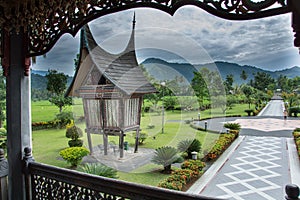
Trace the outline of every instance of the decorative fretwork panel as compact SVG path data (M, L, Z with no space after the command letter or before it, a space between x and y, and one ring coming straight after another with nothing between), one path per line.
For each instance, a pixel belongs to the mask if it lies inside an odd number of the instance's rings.
M26 180L30 179L27 183L27 187L28 197L33 200L49 200L47 199L57 200L128 200L171 200L177 199L184 200L217 200L217 198L211 198L203 196L181 192L168 190L139 184L131 183L113 179L81 173L74 170L69 170L51 166L30 161L24 166L28 166L25 169L27 175Z
M76 185L63 182L55 180L55 179L45 177L37 175L33 175L32 178L32 184L33 188L32 193L32 199L36 199L43 200L41 199L73 200L81 200L85 199L92 200L125 200L125 198L115 195L104 193L98 191L92 190L94 189L84 187L80 187Z
M263 0L259 1L249 0L191 0L187 1L183 0L98 0L80 0L82 1L72 0L68 1L62 0L22 0L11 3L0 1L0 26L8 30L16 29L18 31L24 27L25 31L28 31L30 44L28 54L32 56L46 53L64 33L68 32L75 36L80 27L93 19L111 13L131 8L140 7L152 7L166 12L173 15L177 9L185 5L194 5L205 10L214 15L227 19L240 20L260 18L289 12L290 10L287 5L287 0Z

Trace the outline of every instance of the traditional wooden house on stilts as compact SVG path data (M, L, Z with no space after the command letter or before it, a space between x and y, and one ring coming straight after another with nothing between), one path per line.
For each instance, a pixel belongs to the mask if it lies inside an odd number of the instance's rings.
M91 134L99 134L103 135L104 154L107 155L108 151L108 136L119 136L119 143L120 157L124 157L124 139L126 132L132 131L136 131L136 138L134 152L138 152L138 145L140 126L142 99L144 94L153 93L157 91L147 80L137 62L135 50L134 36L135 30L135 17L134 17L131 35L127 46L123 52L118 54L112 54L106 51L97 45L87 24L82 28L81 32L80 55L78 64L74 79L66 95L77 97L82 97L83 103L89 147L91 154L93 150Z

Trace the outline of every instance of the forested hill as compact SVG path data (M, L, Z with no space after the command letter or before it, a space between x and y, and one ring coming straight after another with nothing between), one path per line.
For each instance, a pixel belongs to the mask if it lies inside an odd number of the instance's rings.
M193 72L198 70L203 67L210 69L214 69L217 67L223 79L225 79L227 75L232 74L234 77L234 84L240 84L245 82L239 77L243 70L245 71L248 77L246 81L247 83L251 79L253 79L253 74L256 74L258 72L262 72L269 73L273 78L277 78L281 75L287 76L289 78L293 78L296 76L300 76L300 67L295 67L291 68L273 72L260 69L256 67L244 65L244 66L234 63L222 62L218 61L214 63L203 64L199 65L193 65L186 63L170 63L160 59L150 58L141 63L148 72L148 73L154 77L158 80L173 80L176 76L181 77L181 76L185 77L189 81L191 81L194 75ZM46 90L47 79L46 78L47 71L41 71L31 70L31 83L32 89L42 90ZM73 77L68 76L68 86L71 82Z
M209 69L218 69L220 73L222 78L225 79L227 75L233 74L234 78L234 84L240 84L244 82L247 82L252 79L257 72L264 72L270 74L273 78L277 79L281 75L286 76L289 78L293 78L296 76L300 76L300 67L295 67L278 71L269 71L265 70L252 66L244 65L242 66L238 64L218 61L214 63L202 64L197 65L193 65L186 63L170 63L160 59L154 58L149 58L141 63L148 73L154 77L159 80L169 80L173 79L177 76L181 76L185 77L189 81L191 81L193 77L193 72L201 68L205 67ZM240 76L243 70L245 71L248 77L245 81L240 78Z

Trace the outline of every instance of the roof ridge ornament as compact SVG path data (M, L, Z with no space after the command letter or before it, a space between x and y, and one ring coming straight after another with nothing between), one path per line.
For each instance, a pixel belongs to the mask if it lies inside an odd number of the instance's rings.
M135 28L136 21L135 17L136 15L134 10L133 21L132 20L133 25L133 29L132 27L133 31Z

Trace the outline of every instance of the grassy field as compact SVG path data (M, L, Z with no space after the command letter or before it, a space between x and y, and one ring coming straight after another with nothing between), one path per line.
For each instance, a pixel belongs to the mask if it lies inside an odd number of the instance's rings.
M140 147L151 148L155 149L156 148L167 145L176 147L179 141L189 138L196 138L200 140L204 151L210 148L218 137L218 135L192 129L189 125L184 122L186 120L196 119L198 115L198 111L166 111L165 113L164 134L161 133L162 123L162 118L160 113L145 113L141 119L141 125L142 131L148 133L148 139ZM59 151L67 147L68 147L68 140L65 136L65 129L51 129L49 130L45 130L33 131L33 154L36 161L61 167L68 167L69 165L59 157ZM120 179L133 182L156 186L160 180L164 179L166 175L162 175L159 171L163 167L151 164L138 169L132 173L119 172ZM35 122L53 120L55 115L58 113L58 108L52 105L47 101L42 101L38 102L32 102L32 121ZM74 105L66 108L65 111L72 111L75 117L83 116L83 110L80 101L76 100ZM248 108L248 105L235 105L232 110L227 111L227 115L245 115L244 110ZM215 116L223 116L219 109L213 109L215 110L201 112L201 118L205 118ZM102 144L102 136L98 135L92 135L93 145ZM127 133L125 139L132 147L134 144L134 137L133 133ZM118 137L109 136L109 140L118 143ZM81 122L75 124L84 130L85 124ZM84 133L84 146L87 146L87 138ZM149 123L155 126L151 130L148 127ZM144 173L145 170L149 172Z

